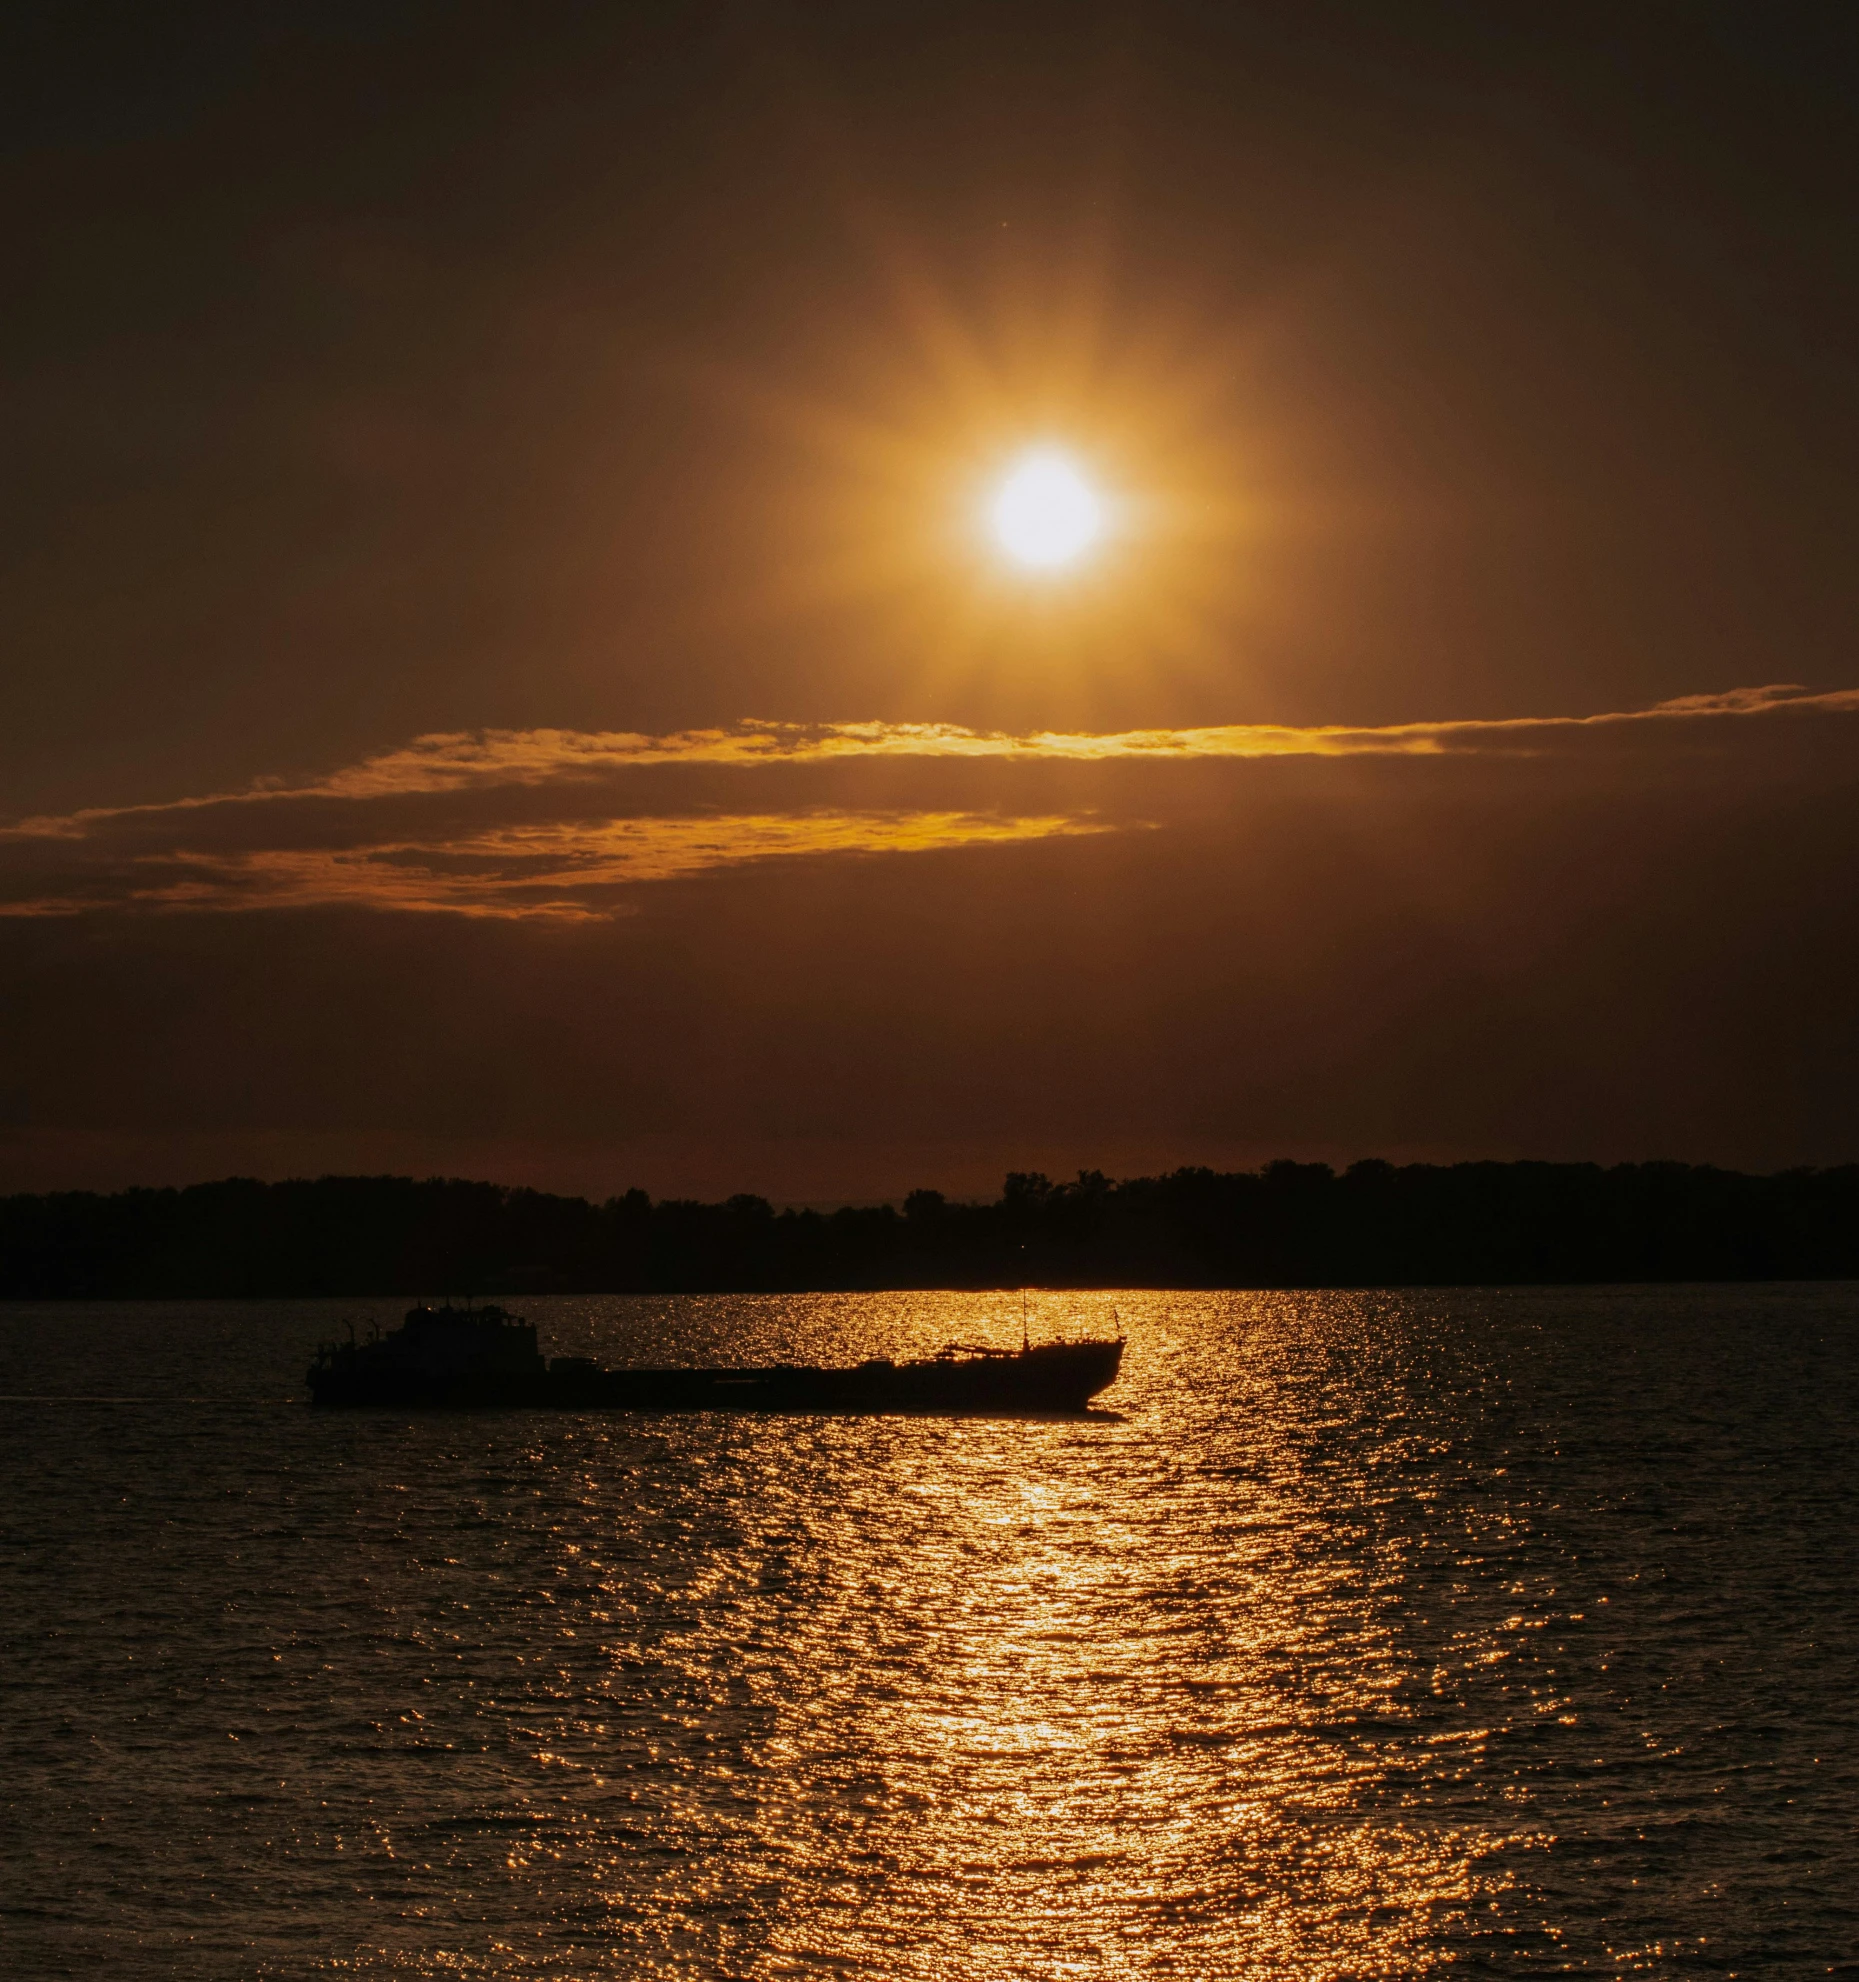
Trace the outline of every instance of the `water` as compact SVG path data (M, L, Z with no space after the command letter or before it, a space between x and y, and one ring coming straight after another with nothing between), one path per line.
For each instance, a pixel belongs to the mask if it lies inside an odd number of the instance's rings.
M1602 1974L1859 1975L1854 1432L1859 1429L1859 1286L1651 1290L1047 1296L1048 1322L1105 1325L1114 1299L1131 1343L1107 1416L1068 1423L312 1414L291 1397L329 1303L0 1308L0 1428L8 1483L0 1564L0 1967L17 1976L1262 1977ZM882 1295L526 1302L557 1353L852 1359L1018 1328L998 1296Z

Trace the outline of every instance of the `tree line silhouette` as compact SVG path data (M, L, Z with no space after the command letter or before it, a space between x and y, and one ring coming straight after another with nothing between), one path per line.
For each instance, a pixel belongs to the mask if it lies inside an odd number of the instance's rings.
M999 1286L1287 1287L1859 1277L1859 1165L1755 1175L1668 1162L1618 1165L1477 1162L1440 1166L1363 1161L1338 1174L1327 1165L1280 1162L1239 1174L1192 1168L1118 1182L1092 1171L1060 1184L1037 1173L1012 1173L993 1203L953 1202L934 1190L915 1190L900 1205L780 1210L749 1194L713 1204L628 1193L600 1202L464 1180L336 1176L271 1183L239 1178L181 1188L0 1198L0 1298L69 1298L753 1291Z

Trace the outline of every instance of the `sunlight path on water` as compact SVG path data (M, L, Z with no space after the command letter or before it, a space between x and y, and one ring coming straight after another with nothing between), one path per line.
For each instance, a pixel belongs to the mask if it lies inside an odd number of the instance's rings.
M31 1975L970 1978L1396 1978L1436 1972L1822 1975L1851 1943L1859 1725L1847 1683L1859 1636L1848 1580L1859 1355L1851 1289L1115 1295L1131 1339L1125 1375L1092 1419L1031 1422L311 1413L285 1400L329 1311L314 1304L18 1310L0 1316L0 1415L35 1489L8 1527L0 1655L15 1678L5 1732L0 1933ZM919 1295L525 1302L557 1353L854 1359L1019 1327L998 1296ZM1047 1296L1046 1326L1106 1327L1112 1295Z

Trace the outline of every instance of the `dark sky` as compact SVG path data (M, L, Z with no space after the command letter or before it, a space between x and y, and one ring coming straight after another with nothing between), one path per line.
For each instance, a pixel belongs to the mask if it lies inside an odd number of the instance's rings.
M1766 1168L1855 1157L1859 669L1852 656L1859 476L1859 11L1807 6L300 6L13 8L0 31L0 210L6 215L0 506L0 1189L391 1168L569 1187L813 1200L992 1189L1006 1168L1138 1170L1275 1157L1676 1157ZM1019 445L1072 446L1129 522L1102 557L1059 579L1011 574L981 542L978 494Z

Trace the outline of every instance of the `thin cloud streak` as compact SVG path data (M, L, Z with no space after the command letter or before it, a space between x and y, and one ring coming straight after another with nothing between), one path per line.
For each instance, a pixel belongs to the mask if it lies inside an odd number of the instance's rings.
M1026 816L949 807L855 809L777 803L720 812L639 809L637 776L657 766L740 768L849 764L869 759L1156 765L1277 758L1547 756L1583 737L1636 734L1663 740L1698 734L1705 723L1744 725L1859 712L1859 690L1820 692L1779 685L1676 699L1645 710L1565 717L1414 723L1375 727L1253 725L1017 736L941 724L756 722L660 737L547 729L429 735L302 785L266 780L240 791L28 819L0 831L0 918L55 917L106 911L177 913L334 906L529 921L590 921L626 912L624 890L762 860L980 847L1146 828L1153 820L1076 810ZM547 820L512 816L536 809L527 791L570 816Z
M306 798L357 801L596 780L617 772L661 765L753 767L885 758L1052 762L1169 761L1530 752L1572 733L1626 725L1688 725L1702 720L1859 712L1859 689L1813 692L1795 684L1773 684L1669 700L1645 709L1572 716L1437 720L1378 726L1242 724L1102 733L1038 732L1020 736L934 723L847 722L816 724L747 720L732 727L652 735L548 729L432 733L304 784L262 779L247 788L132 807L99 807L24 819L0 831L3 838L82 838L110 820Z
M44 917L114 908L156 912L342 907L526 921L594 921L619 913L610 891L762 860L836 854L893 854L1008 844L1111 830L1093 819L1063 816L1007 817L958 812L813 812L634 818L502 827L439 841L397 840L353 848L253 849L224 855L187 851L137 856L95 875L91 892L40 895L0 905L0 917Z

